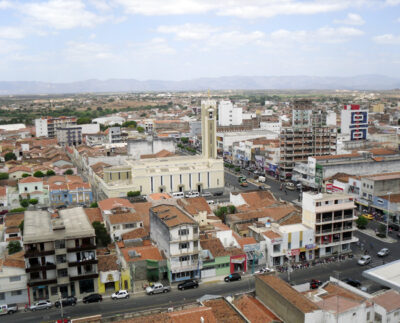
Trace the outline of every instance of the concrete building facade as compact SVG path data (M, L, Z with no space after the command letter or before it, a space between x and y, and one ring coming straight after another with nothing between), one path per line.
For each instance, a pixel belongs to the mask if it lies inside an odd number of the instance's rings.
M43 117L35 120L36 137L42 137L55 138L56 136L56 132L57 128L65 127L70 126L75 126L77 123L77 118L75 117L71 117L64 116L56 118L50 117Z
M242 123L242 107L238 107L234 105L231 101L223 100L219 102L218 107L218 125L221 126L234 126L241 125Z

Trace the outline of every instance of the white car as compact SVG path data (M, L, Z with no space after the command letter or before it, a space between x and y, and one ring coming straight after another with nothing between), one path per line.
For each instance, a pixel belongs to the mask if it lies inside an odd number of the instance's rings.
M204 197L211 197L212 195L212 193L208 192L205 192L201 193L201 196Z
M189 192L184 196L187 198L199 197L200 196L199 192L195 191L191 191L193 192Z
M362 256L358 261L358 264L363 266L369 264L371 261L371 256L367 255Z
M384 248L380 250L377 254L378 256L383 257L388 255L389 254L389 250L388 248Z
M40 310L45 309L50 309L52 307L52 303L48 300L41 300L31 305L29 308L32 311Z
M129 298L129 293L125 290L121 290L117 292L112 294L111 298L114 300L119 299L125 299Z

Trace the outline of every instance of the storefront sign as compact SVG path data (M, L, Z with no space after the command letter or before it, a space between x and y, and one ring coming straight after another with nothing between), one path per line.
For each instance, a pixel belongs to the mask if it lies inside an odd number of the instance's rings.
M313 249L317 246L314 244L307 244L309 245L305 245L305 249L309 250L312 249Z
M300 254L300 249L293 249L291 250L290 250L288 254L292 256L296 256Z

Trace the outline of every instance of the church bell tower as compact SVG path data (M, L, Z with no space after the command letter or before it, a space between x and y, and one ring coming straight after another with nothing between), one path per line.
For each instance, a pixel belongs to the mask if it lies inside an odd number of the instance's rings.
M202 153L203 157L216 159L217 157L216 127L216 116L217 108L216 101L208 99L201 101L201 123L202 129L201 127L202 133Z

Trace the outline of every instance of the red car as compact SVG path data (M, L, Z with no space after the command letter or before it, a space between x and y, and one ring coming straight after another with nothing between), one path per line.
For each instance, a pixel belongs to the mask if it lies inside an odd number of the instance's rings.
M322 282L318 280L312 279L310 282L310 289L316 289L323 284L322 283Z

